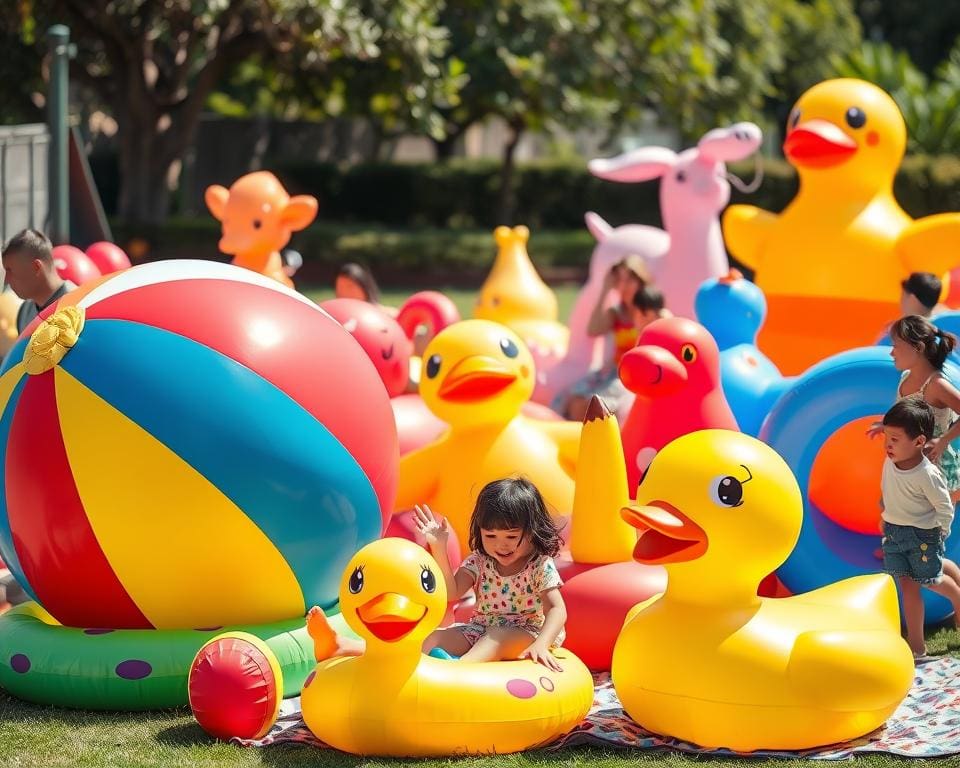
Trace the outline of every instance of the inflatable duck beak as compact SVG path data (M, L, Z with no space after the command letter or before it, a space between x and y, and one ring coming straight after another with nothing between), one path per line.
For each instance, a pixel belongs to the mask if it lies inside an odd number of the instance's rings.
M688 561L696 559L706 552L708 544L706 532L671 504L657 500L646 506L629 506L621 508L621 515L626 522L638 529L639 537L633 552L633 559L645 564L662 564Z
M628 351L621 360L618 373L624 385L631 391L638 394L651 396L655 393L673 391L678 388L688 379L686 367L670 352L662 347L651 345L640 345Z
M446 376L439 389L438 396L445 400L453 402L473 402L483 400L497 394L511 385L517 378L516 374L499 361L492 357L476 355L465 358L457 363Z
M396 593L382 593L357 608L357 615L369 631L380 640L390 642L400 640L416 627L426 613L426 607Z
M826 168L840 164L857 151L858 145L841 128L829 121L818 119L812 119L799 124L789 132L783 146L784 153L790 161L799 166L815 168Z

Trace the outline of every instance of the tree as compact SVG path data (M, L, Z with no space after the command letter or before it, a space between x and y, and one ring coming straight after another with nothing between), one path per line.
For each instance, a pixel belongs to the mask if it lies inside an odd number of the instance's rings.
M960 0L939 0L935 4L925 0L857 0L856 9L864 30L864 37L871 42L886 42L896 49L905 51L913 63L926 75L932 75L940 64L948 55L960 33Z
M73 28L79 52L72 74L95 89L117 120L121 179L119 214L127 220L156 224L164 220L169 208L169 178L193 139L200 114L215 86L239 64L256 53L279 68L295 67L319 71L338 59L372 60L382 56L398 39L407 44L404 51L422 65L428 65L434 49L404 38L410 28L419 29L417 20L429 16L427 0L371 0L365 3L345 3L334 0L64 0L36 0L32 15L38 22L58 17ZM412 20L408 27L398 30L385 29L377 18Z
M0 124L16 124L44 120L43 111L35 101L35 96L44 90L41 76L42 62L42 51L36 40L37 30L32 19L23 14L20 6L11 3L0 10L0 45L5 53L0 59L0 79L5 85L0 91Z

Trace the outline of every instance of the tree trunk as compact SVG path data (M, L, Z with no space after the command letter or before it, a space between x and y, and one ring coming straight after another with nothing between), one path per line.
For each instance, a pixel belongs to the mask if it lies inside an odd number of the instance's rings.
M518 121L510 124L511 135L504 147L503 160L500 176L500 190L497 221L502 225L512 226L515 212L515 191L513 186L515 165L515 152L524 131L524 125Z
M432 139L434 147L436 161L443 162L450 160L454 155L459 134L455 136L448 136L441 140Z
M118 206L118 215L128 224L155 226L163 223L169 211L170 194L167 184L167 175L173 162L163 160L169 156L167 144L156 132L157 117L155 112L145 104L117 104L115 113L118 119L119 165L121 183Z

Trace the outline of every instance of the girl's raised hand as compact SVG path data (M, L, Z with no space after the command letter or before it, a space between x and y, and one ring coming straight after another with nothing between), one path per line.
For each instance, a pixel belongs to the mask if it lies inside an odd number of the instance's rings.
M414 508L414 517L419 533L424 536L426 543L430 546L445 547L449 536L449 529L446 519L438 521L429 507L425 503L422 507L418 504Z

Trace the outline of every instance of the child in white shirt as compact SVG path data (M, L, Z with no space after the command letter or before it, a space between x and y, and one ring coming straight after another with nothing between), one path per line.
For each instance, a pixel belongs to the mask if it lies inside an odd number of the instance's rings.
M907 639L916 658L926 654L923 631L925 610L919 588L925 587L950 599L956 615L960 615L960 583L949 574L957 573L956 566L945 558L945 542L950 533L954 510L947 485L939 468L924 456L924 444L933 437L934 416L931 406L922 400L900 400L885 414L883 421L886 457L882 474L882 514L884 570L899 581L903 598L903 609L907 630ZM944 562L950 566L944 574Z

